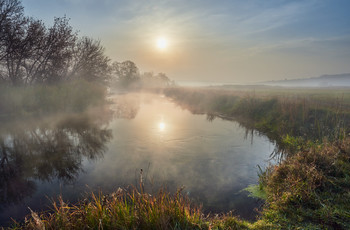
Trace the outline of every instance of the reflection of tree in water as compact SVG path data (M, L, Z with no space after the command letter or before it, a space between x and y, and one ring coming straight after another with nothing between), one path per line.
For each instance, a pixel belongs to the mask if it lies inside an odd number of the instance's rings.
M114 109L114 114L117 118L130 119L134 119L136 116L140 108L140 99L138 96L134 95L124 95L122 96L117 96L119 97L114 100L113 111Z
M210 122L212 122L216 117L216 115L208 113L207 115L206 113L206 120Z
M30 195L34 192L36 188L34 180L50 181L56 178L68 182L73 181L81 170L82 166L82 162L84 158L91 159L102 157L106 148L105 144L112 138L112 132L105 127L103 123L98 123L88 115L77 115L64 118L52 123L43 123L26 128L15 128L0 132L0 204L4 204L21 201L25 197Z

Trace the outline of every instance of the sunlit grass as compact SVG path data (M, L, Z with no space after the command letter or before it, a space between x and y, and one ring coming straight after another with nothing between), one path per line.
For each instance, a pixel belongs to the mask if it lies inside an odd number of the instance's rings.
M28 220L22 225L16 222L12 229L93 229L213 229L236 229L235 225L246 227L248 223L241 221L229 214L225 215L209 217L203 214L200 207L192 204L188 197L183 196L180 189L173 195L161 189L155 196L140 191L135 188L127 189L123 189L119 188L116 192L105 196L101 193L96 194L92 193L90 198L82 200L78 204L72 205L65 203L61 197L54 201L50 212L42 213L31 212Z

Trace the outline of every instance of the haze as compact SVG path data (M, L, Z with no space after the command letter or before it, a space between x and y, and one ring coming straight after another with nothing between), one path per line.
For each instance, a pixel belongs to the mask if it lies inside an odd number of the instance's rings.
M350 2L345 0L333 1L328 0L322 1L212 1L159 1L65 0L23 0L26 15L41 19L50 26L54 17L66 16L71 19L70 23L80 34L99 39L106 50L106 54L116 61L133 60L142 71L150 71L163 72L176 81L247 83L284 79L303 78L328 74L336 74L350 72ZM160 49L156 42L160 39L165 39L166 48Z

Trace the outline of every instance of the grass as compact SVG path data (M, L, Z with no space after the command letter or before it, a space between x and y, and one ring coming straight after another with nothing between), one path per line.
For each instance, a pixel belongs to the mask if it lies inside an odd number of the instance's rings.
M10 229L237 229L248 228L248 223L241 221L229 214L220 216L207 217L202 214L200 207L193 206L187 196L183 196L180 189L173 195L161 189L155 196L140 191L133 187L130 189L118 189L115 193L108 195L96 194L92 193L90 199L86 199L75 205L70 205L64 202L61 197L57 201L53 202L53 211L39 214L31 211L31 215L23 225L16 223Z
M93 106L103 104L106 96L106 91L105 87L82 80L77 80L75 81L65 82L54 85L40 85L16 87L12 87L4 85L0 85L0 119L5 120L23 117L33 116L35 117L43 115L53 114L59 112L81 112L85 110L90 106Z
M325 137L330 141L341 139L347 135L350 124L350 97L346 99L335 96L328 99L327 103L321 103L318 97L310 97L311 90L306 93L294 90L293 94L284 94L277 97L276 89L272 90L270 94L265 90L261 92L251 91L240 91L209 89L169 88L164 91L165 95L171 98L183 107L195 113L204 113L225 118L233 118L249 129L255 129L267 135L271 139L276 141L281 151L290 152L297 152L307 141L317 142L321 143ZM329 90L321 95L329 95L333 94L338 95L338 92Z
M350 229L350 137L344 140L331 143L325 142L319 145L316 145L306 150L300 151L280 164L269 168L260 179L265 191L267 195L265 207L262 213L260 223L269 223L284 229Z

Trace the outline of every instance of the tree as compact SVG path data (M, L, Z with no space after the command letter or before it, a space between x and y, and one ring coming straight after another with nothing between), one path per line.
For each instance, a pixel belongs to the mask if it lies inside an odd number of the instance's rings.
M23 16L23 8L18 0L0 0L0 80L15 85L26 85L38 83L52 83L74 78L83 78L89 81L98 81L105 82L108 78L110 69L109 64L109 59L104 54L104 50L99 41L94 40L86 37L78 38L77 34L69 24L69 20L65 17L59 18L55 18L52 26L48 28L42 21Z
M115 74L116 80L118 85L124 88L129 88L136 87L139 80L140 80L140 76L139 71L135 63L131 61L128 60L120 63L116 62L113 63L112 67L114 76Z
M171 80L167 77L165 73L158 73L158 75L156 76L158 83L159 81L160 86L169 86L171 82Z
M14 59L19 55L17 48L19 44L20 37L24 35L23 25L27 22L23 16L23 8L18 0L0 0L0 63L2 64L0 70L0 77L1 81L5 81L6 77L14 75L17 72L19 72ZM12 62L8 62L8 60L13 60Z
M109 76L110 68L109 64L110 60L107 56L104 55L104 48L100 44L100 42L87 37L82 37L77 43L74 48L71 71L69 75L74 78L75 77L79 77L91 81L102 80L100 81L106 82L109 80Z
M172 84L172 81L167 77L165 73L159 73L156 75L152 72L144 72L141 78L143 87L164 87L168 86Z

